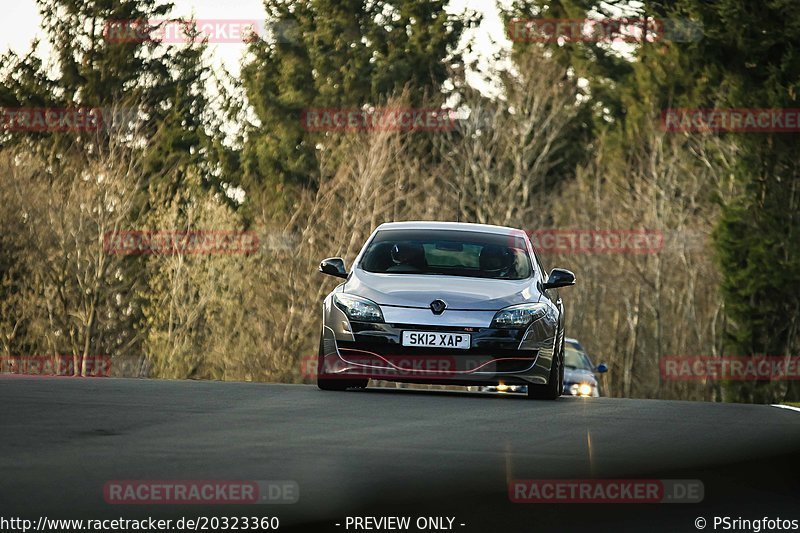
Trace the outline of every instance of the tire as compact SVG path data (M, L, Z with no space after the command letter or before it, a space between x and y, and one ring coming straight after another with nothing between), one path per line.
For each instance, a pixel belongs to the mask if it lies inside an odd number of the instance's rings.
M324 349L323 338L320 334L320 341L318 355L317 384L319 389L327 391L343 391L349 388L366 388L369 379L359 379L347 380L335 378L331 379L321 378L322 374Z
M528 398L540 400L555 400L562 394L564 381L564 367L563 363L564 351L564 339L565 335L562 335L562 340L559 351L554 357L548 378L548 383L545 385L528 385Z

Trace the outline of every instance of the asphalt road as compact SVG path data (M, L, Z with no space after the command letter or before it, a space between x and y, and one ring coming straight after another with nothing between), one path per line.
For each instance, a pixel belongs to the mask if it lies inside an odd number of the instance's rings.
M564 398L549 403L507 396L386 389L351 392L323 392L312 386L181 381L0 377L0 517L97 518L159 516L279 516L282 531L346 531L346 516L411 516L454 516L454 531L695 531L695 518L722 515L755 519L765 516L800 519L800 412L766 406L637 400ZM102 491L108 480L192 480L293 480L301 492L296 504L200 507L108 505ZM705 486L704 502L687 504L512 504L508 498L509 479L572 479L576 478L649 479L699 479Z

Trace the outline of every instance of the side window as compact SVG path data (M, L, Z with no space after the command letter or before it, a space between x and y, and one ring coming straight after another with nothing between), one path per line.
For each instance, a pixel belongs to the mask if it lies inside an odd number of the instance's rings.
M544 267L539 257L538 252L535 248L531 242L530 247L532 251L533 249L533 254L535 259L536 265L542 277L543 281L547 280L548 271Z

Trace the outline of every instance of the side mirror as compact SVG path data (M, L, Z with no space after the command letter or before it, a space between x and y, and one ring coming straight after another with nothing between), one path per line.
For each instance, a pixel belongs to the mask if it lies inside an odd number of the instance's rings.
M599 363L601 364L597 365L596 369L598 373L604 373L608 371L609 370L607 365L604 363Z
M348 276L343 259L338 257L324 259L320 264L319 269L322 273L346 279Z
M543 284L543 289L548 289L574 285L575 283L575 277L574 273L568 270L559 268L553 268L546 283Z

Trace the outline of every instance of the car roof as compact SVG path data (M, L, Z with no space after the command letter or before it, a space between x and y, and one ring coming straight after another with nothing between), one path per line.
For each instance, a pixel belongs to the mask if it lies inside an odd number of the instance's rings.
M586 352L585 351L584 347L582 345L577 339L573 338L567 338L569 337L565 338L565 342L570 344L574 347L576 347L582 351Z
M423 221L406 221L402 222L395 222L383 223L376 230L395 230L410 229L433 230L442 230L469 231L480 232L504 235L514 235L524 233L522 230L508 227L484 224L455 222Z

